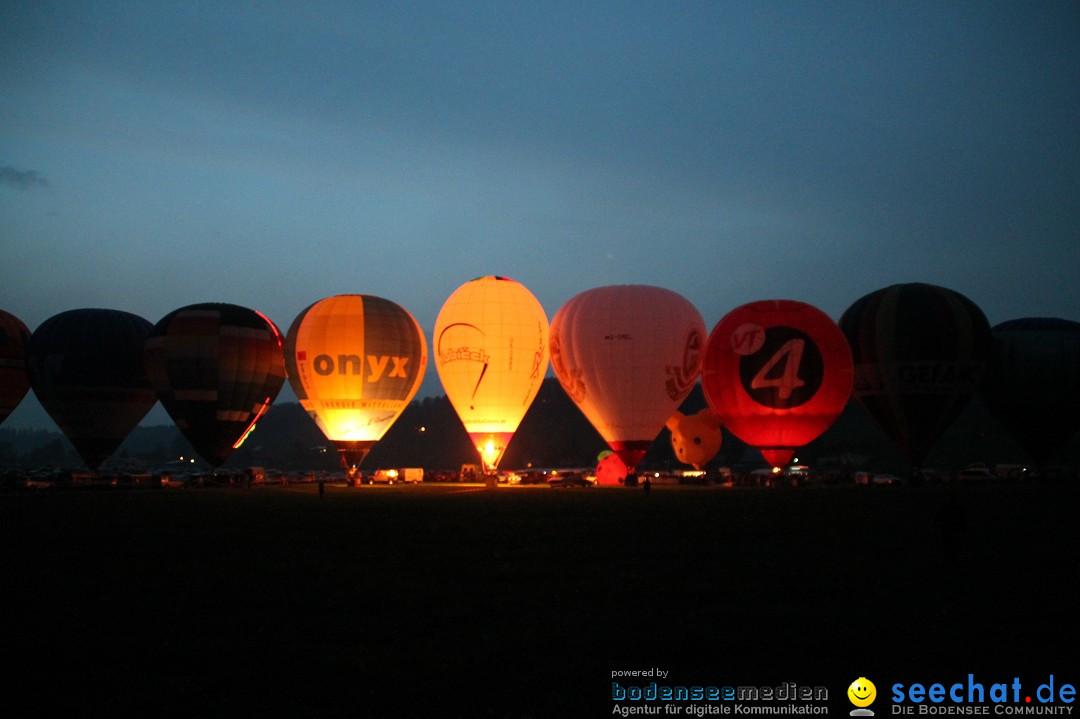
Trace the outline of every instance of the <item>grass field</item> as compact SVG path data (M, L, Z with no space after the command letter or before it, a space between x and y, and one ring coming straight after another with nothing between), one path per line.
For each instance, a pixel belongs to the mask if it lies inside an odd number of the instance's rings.
M6 717L87 710L226 716L609 716L611 671L663 667L675 684L825 684L838 698L858 675L936 681L983 671L1025 676L1076 674L1077 621L1074 609L1080 533L1076 519L1080 493L1074 485L1009 485L962 488L967 527L950 557L935 517L948 498L945 487L745 490L657 487L647 496L641 490L506 488L490 491L452 486L329 488L320 500L315 485L218 490L45 492L0 496L5 612Z

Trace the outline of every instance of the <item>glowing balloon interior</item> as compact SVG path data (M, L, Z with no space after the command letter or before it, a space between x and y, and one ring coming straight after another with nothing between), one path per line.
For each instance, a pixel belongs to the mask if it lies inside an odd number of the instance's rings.
M163 406L196 451L214 467L221 465L244 440L273 402L285 380L281 333L271 321L258 312L232 304L201 303L174 310L156 324L145 348L147 375Z
M723 442L722 425L719 417L710 407L706 407L692 415L686 415L677 409L666 423L671 435L671 443L677 459L684 464L688 464L700 470L719 452Z
M722 318L709 337L702 369L703 390L707 400L725 426L746 443L761 450L764 457L773 467L782 467L790 461L796 449L815 439L831 425L844 409L850 397L853 380L853 366L850 348L838 326L823 312L807 304L789 300L766 300L747 304L735 309Z
M446 394L478 451L486 473L495 472L506 447L538 392L549 362L547 317L540 302L520 283L506 277L486 276L463 284L445 301L436 320L433 341L434 362Z
M27 358L32 389L42 405L91 469L97 469L119 446L158 400L145 375L143 357L144 344L153 327L149 321L128 312L104 309L76 309L57 314L43 322L33 333Z
M618 455L608 450L599 455L596 470L596 485L607 486L611 486L624 484L627 475L628 469Z
M704 322L696 308L682 296L664 288L639 285L620 285L591 289L574 296L556 313L551 326L551 363L563 388L630 470L634 469L667 421L693 387L699 377L705 334Z
M29 390L29 377L26 362L26 355L30 340L30 333L24 323L15 316L0 310L0 424L16 409Z
M337 295L317 301L299 314L287 333L284 352L288 379L302 405L326 436L341 452L344 466L354 468L397 419L418 390L426 369L427 347L423 332L414 317L405 309L389 300L369 295Z

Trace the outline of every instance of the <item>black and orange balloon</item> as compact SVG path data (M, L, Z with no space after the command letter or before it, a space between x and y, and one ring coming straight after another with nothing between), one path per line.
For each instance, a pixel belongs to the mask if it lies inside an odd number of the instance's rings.
M815 439L831 425L842 412L850 397L853 379L852 357L847 341L835 322L819 309L805 303L789 300L764 300L743 305L728 313L714 328L707 343L702 368L702 386L707 401L725 426L745 443L761 450L764 457L774 468L788 464L796 449Z
M0 424L16 409L29 390L29 378L26 363L26 354L30 339L30 333L22 321L10 313L0 310Z
M989 324L982 310L968 298L954 290L923 283L890 285L860 298L844 312L839 323L851 346L855 365L854 396L916 468L921 468L926 455L971 399L982 379L990 355L991 339Z
M369 451L399 417L418 390L427 367L427 346L423 331L413 316L404 308L389 300L370 295L350 294L324 298L305 309L294 320L287 333L284 351L288 379L301 404L327 438L334 443L351 475Z
M259 312L237 305L222 303L199 303L176 309L158 321L144 347L147 376L163 406L199 455L213 466L220 466L245 439L274 401L285 380L282 334L273 322Z
M142 317L120 310L87 308L65 311L46 320L32 334L27 360L31 386L38 400L91 469L97 469L119 446L158 400L144 373L143 347L154 325Z
M986 376L980 390L987 407L1038 466L1045 466L1053 456L1080 428L1080 329L1079 322L1056 318L1035 317L1009 320L992 328L992 352Z

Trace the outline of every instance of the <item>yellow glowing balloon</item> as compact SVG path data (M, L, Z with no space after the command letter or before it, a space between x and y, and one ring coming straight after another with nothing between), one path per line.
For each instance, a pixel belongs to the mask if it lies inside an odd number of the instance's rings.
M435 322L433 345L434 362L446 393L478 450L487 472L494 472L506 447L539 390L549 362L548 338L549 324L543 307L523 284L505 277L485 276L461 285L445 302Z
M388 300L370 295L337 295L318 301L299 314L288 331L284 349L288 379L300 402L325 435L338 449L346 466L356 466L400 415L418 390L426 369L427 347L424 334L416 320L407 310Z

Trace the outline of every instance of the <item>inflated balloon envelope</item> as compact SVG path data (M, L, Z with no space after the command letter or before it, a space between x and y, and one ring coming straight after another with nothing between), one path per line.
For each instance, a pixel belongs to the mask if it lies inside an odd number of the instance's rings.
M723 441L722 426L719 416L708 406L693 414L687 416L677 409L667 421L666 426L670 430L671 442L676 458L681 462L702 470L719 451Z
M145 348L147 375L163 406L199 455L215 467L220 466L245 439L272 404L286 379L282 347L283 337L275 324L256 310L228 303L199 303L176 309L157 322Z
M144 369L143 347L154 325L142 317L120 310L86 308L65 311L47 319L33 332L27 358L31 386L39 401L91 469L96 469L110 456L157 402L156 394L147 380Z
M324 298L302 311L292 323L286 337L284 352L288 379L301 404L341 454L343 466L353 472L374 445L394 423L417 392L426 370L427 347L423 332L414 317L404 308L389 300L370 295L350 294Z
M961 412L978 389L989 359L992 339L988 322L980 308L965 296L951 289L923 283L907 283L881 288L855 301L843 314L838 324L850 342L856 373L853 395L918 471L931 448Z
M603 486L624 484L627 473L627 468L619 456L610 450L604 450L598 456L598 460L596 468L596 484Z
M436 320L433 339L434 362L444 389L480 456L487 475L495 472L506 448L540 388L549 363L549 322L541 304L524 285L507 277L485 276L467 282L455 290L444 303Z
M980 390L990 411L1029 454L1037 465L1044 467L1080 427L1080 415L1076 412L1080 403L1080 323L1059 318L1029 317L1002 322L991 329L993 347L988 369Z
M633 471L668 420L698 381L706 328L699 312L687 299L669 289L644 285L616 285L591 289L574 296L558 310L551 324L551 362L561 386L629 469Z
M758 448L772 467L781 467L788 463L796 450L816 438L832 424L847 404L853 384L853 366L850 348L838 326L824 313L811 305L791 300L766 300L747 304L730 311L714 328L707 343L702 370L702 383L706 400L726 427L748 445Z
M0 309L0 424L16 409L29 390L29 378L26 362L26 355L30 340L30 333L24 323L18 318Z

